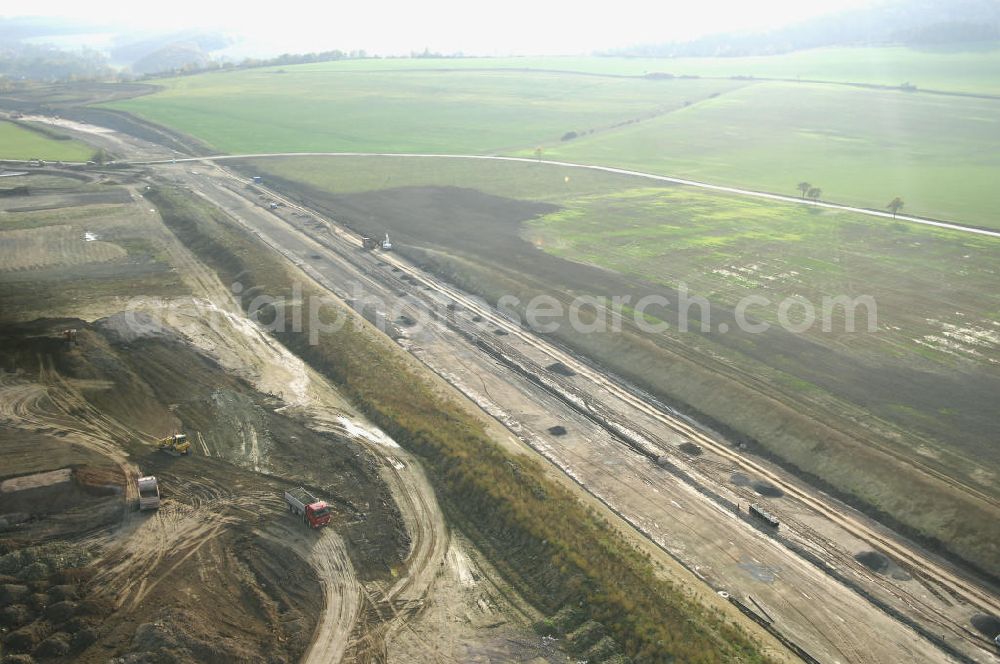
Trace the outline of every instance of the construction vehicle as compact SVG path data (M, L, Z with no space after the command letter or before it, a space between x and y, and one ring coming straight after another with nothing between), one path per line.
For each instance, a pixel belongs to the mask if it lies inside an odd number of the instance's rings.
M302 517L302 521L314 529L327 525L332 517L327 503L318 499L301 486L285 492L284 497L289 507L289 511Z
M164 451L174 456L189 455L191 448L191 444L188 440L186 434L174 434L172 436L159 440L157 444L159 450Z
M748 511L752 515L762 520L772 527L777 528L779 527L779 520L773 515L756 504L751 504Z
M156 476L139 477L137 481L139 493L139 507L140 511L149 510L155 510L159 508L161 499Z
M363 250L372 251L378 249L388 251L392 249L392 244L387 232L381 241L369 236L362 236L361 241Z

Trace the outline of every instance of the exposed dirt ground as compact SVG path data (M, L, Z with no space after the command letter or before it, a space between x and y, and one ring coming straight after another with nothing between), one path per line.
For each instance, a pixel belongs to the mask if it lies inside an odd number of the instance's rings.
M0 439L0 639L4 653L30 655L38 660L154 662L307 661L466 661L465 653L488 652L492 660L530 659L555 650L525 627L537 617L517 599L507 600L466 543L453 539L427 480L414 460L356 413L336 389L243 316L226 286L173 237L142 197L141 181L98 172L81 178L53 171L35 179L29 191L0 199ZM312 532L287 513L282 492L300 484L331 504L332 526ZM158 477L164 502L158 511L138 512L136 478L147 473ZM192 455L178 458L155 450L156 439L184 431L192 442ZM111 198L94 200L94 187L106 189ZM66 329L76 330L74 342L63 337Z
M667 428L647 412L620 401L613 407L665 455L662 465L652 462L586 413L608 398L596 371L574 358L571 368L565 355L529 341L520 330L485 310L470 308L472 300L442 282L410 268L394 257L360 253L356 242L335 226L327 227L293 208L272 213L252 200L241 198L245 186L213 171L185 179L197 191L223 205L237 219L293 261L304 265L335 293L357 284L384 300L386 309L402 312L395 328L387 328L406 348L508 428L524 444L537 451L603 502L709 585L734 595L755 613L821 661L939 661L951 656L979 661L995 661L986 642L969 634L969 621L976 609L928 578L876 573L853 556L871 547L858 538L814 513L812 508L759 474L741 474L728 451L724 457ZM780 511L783 526L779 537L746 517L747 504L760 500ZM510 357L482 353L492 336L502 341ZM833 509L862 523L866 519L840 503ZM508 363L514 357L531 371L530 379ZM403 316L424 322L421 326L400 324ZM802 486L795 479L783 476L783 486ZM572 401L584 399L588 407L567 407ZM479 337L462 335L475 327L478 321ZM444 322L453 321L460 333Z

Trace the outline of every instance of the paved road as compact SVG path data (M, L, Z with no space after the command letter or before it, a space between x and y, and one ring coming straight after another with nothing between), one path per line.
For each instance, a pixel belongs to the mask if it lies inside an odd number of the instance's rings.
M797 197L719 185L693 180L612 167L528 158L486 155L432 154L341 152L290 152L286 153L267 153L181 158L169 160L139 161L128 162L137 165L230 160L252 158L303 157L372 157L485 160L536 163L579 169L597 171L695 187L703 189L769 200L846 211L873 217L885 218L992 237L1000 239L1000 231L996 231L968 226L953 222L928 219L906 215L893 215L888 212L821 201L807 201Z

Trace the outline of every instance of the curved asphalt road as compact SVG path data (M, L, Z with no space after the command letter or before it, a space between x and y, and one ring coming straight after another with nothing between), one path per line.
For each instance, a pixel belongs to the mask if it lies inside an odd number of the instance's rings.
M136 165L147 165L228 160L252 158L309 157L380 157L485 160L536 163L579 169L599 171L695 187L715 191L782 202L813 206L856 213L874 217L893 219L996 238L1000 239L1000 232L958 224L953 222L939 221L904 215L893 215L887 212L820 201L814 202L795 197L752 190L718 185L692 180L612 167L519 157L484 155L388 153L338 152L291 152L287 153L266 153L183 158L159 160L124 162Z

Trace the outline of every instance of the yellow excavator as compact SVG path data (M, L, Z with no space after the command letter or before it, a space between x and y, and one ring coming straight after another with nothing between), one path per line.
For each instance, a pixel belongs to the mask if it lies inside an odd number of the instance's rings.
M189 455L190 453L191 444L188 440L186 434L175 434L171 436L158 441L158 449L174 456Z

